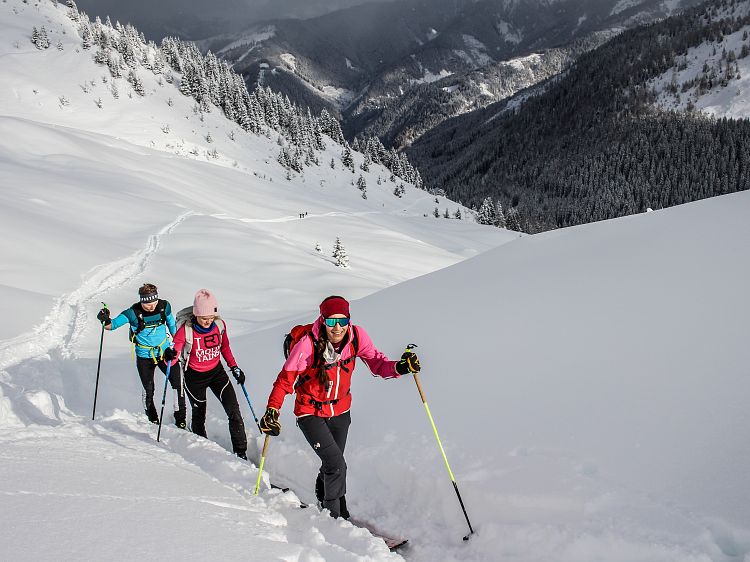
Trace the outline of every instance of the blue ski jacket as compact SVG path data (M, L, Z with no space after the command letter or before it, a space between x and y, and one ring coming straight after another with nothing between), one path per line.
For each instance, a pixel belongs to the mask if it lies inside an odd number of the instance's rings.
M111 330L115 330L120 327L128 324L130 329L130 339L134 344L136 356L143 358L149 358L157 362L162 358L164 350L171 345L167 330L172 337L176 332L176 325L170 303L165 300L159 300L155 312L147 312L142 309L140 302L136 303L129 308L123 311L111 321Z

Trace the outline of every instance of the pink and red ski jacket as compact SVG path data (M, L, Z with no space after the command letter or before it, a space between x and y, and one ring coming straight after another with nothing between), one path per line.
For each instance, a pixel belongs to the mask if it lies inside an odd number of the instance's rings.
M226 328L222 335L215 321L208 333L200 333L194 326L192 330L193 340L188 361L187 368L200 372L206 372L216 367L222 355L230 369L237 365L236 361L232 353ZM179 358L185 343L185 326L181 325L174 336L174 348Z
M386 379L400 376L395 369L396 361L392 361L374 346L372 341L364 329L350 324L338 361L325 365L330 380L328 386L324 387L318 379L318 368L313 366L314 358L313 339L308 335L304 336L292 349L273 386L267 406L280 410L286 395L296 393L294 413L297 417L312 415L320 417L331 417L346 413L350 408L352 399L350 389L356 357L362 358L373 374ZM312 328L312 338L318 339L323 329L323 320L320 316ZM356 356L352 339L352 330L356 330L358 345Z

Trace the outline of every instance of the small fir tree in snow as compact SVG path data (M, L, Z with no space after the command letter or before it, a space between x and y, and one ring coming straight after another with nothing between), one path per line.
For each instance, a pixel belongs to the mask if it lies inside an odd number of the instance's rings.
M322 251L322 249L319 243L317 242L316 241L315 250L317 253L321 253Z
M331 169L335 169L335 163L334 158L331 158L330 165Z
M347 145L344 149L342 156L342 164L347 168L354 169L353 164L353 160L351 150Z
M128 74L127 80L132 86L134 91L141 97L145 96L145 89L142 82L135 72L134 70L130 70Z
M360 169L363 171L368 172L370 168L369 168L371 161L369 154L365 154L365 156L363 162L360 166Z
M43 25L39 31L35 26L32 32L31 42L40 50L49 48L50 44L45 27Z
M107 64L108 62L108 54L105 50L101 49L100 49L95 53L94 57L94 61L98 64ZM105 78L107 77L103 77L103 81Z
M491 197L486 197L483 201L477 214L477 223L485 225L495 225L497 217L494 203Z
M444 218L449 219L450 217L449 211L447 207L446 207L445 211L443 215Z
M107 62L107 64L111 74L114 78L118 78L122 77L122 73L120 65L120 58L118 54L110 53Z
M440 217L440 213L438 207L435 207L433 212L433 216L436 218L438 218Z
M460 209L456 209L454 216L455 219L460 220L462 219L462 215Z
M347 268L349 267L349 259L347 255L344 247L341 242L339 237L337 237L335 242L332 256L336 261L335 265L338 267Z
M211 135L210 131L206 133L205 139L207 143L212 143L213 141L213 139Z
M496 218L495 225L499 228L507 228L507 223L503 209L500 201L498 199L495 209Z
M362 197L363 199L367 199L366 190L367 192L366 180L362 177L364 176L360 175L357 180L357 187L362 193Z
M516 231L521 232L522 230L520 215L517 209L512 206L507 212L506 217L507 225L507 229Z

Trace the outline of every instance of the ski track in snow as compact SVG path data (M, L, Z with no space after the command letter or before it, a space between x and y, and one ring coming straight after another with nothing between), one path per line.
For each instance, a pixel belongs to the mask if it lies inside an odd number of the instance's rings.
M280 223L301 220L298 216L292 216L292 215L271 219L260 219L240 217L235 217L222 213L211 214L210 217L222 220L232 220L247 223ZM332 212L317 214L310 214L305 217L306 218L339 217L346 216L356 217L363 216L370 214L377 214L379 211L343 212L334 211Z
M62 358L75 357L74 348L83 331L83 327L90 322L88 307L89 303L100 298L106 293L125 284L134 277L144 272L160 247L162 237L171 233L190 216L197 214L188 210L155 234L150 235L145 247L134 254L116 261L94 267L82 276L83 282L79 288L72 292L59 298L52 310L41 323L31 331L7 340L0 342L0 373L26 360L46 355L53 349L60 348Z

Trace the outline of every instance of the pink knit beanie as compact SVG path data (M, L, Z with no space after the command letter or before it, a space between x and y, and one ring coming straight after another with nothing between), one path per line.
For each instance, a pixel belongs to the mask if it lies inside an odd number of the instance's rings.
M194 316L212 316L217 314L218 312L217 302L215 296L208 289L200 289L196 294L194 299L193 310Z

